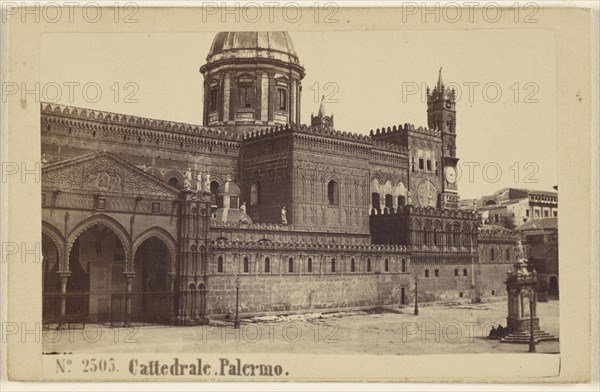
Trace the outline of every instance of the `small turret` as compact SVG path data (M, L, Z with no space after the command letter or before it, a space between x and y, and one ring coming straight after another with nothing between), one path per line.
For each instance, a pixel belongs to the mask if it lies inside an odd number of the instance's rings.
M321 126L329 128L329 127L333 128L334 124L333 120L334 116L333 115L329 116L327 113L325 106L325 98L323 95L319 107L317 116L311 115L311 126Z

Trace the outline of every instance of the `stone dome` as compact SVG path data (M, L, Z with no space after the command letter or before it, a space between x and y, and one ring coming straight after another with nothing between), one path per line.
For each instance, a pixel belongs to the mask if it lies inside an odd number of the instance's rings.
M238 196L242 193L238 185L233 182L229 176L222 185L220 185L216 193L218 197L219 196L225 196L223 195L232 196Z
M219 32L214 39L209 53L207 57L207 64L221 60L236 58L258 58L273 59L299 65L299 61L290 37L288 33L283 31L266 31L256 32L245 31L241 32Z

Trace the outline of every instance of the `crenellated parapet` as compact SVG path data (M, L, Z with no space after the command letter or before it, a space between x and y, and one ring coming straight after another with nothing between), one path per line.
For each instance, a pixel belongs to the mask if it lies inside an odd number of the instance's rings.
M411 212L417 215L432 217L445 218L470 219L478 219L478 215L476 211L472 210L445 209L438 209L431 207L415 207Z
M394 210L387 210L382 214L378 215L402 215L406 214L417 215L425 217L436 218L470 219L468 220L478 219L478 212L474 210L445 209L441 209L430 207L415 207L411 205L407 205L405 206L399 206ZM371 215L377 215L374 210Z
M151 119L129 115L88 109L50 103L41 103L41 127L42 134L52 135L57 134L57 130L67 135L111 141L140 144L148 144L160 147L168 147L186 150L206 149L212 151L213 148L221 149L233 152L239 148L239 135L215 128L205 128L197 125L168 121Z
M257 230L262 230L277 231L286 232L293 231L294 229L293 225L287 225L271 223L255 223L231 222L227 222L212 220L210 224L211 228L222 229L234 229Z
M515 242L521 239L520 233L501 226L493 225L484 225L479 228L479 239L483 241L500 241L504 240L512 242Z
M369 143L372 141L369 136L336 130L331 127L317 126L302 124L285 124L261 129L253 131L245 132L242 136L242 140L253 140L285 132L290 132L292 131L324 136L335 138L341 140Z
M436 129L432 129L425 127L421 126L417 127L413 124L406 123L403 125L401 124L397 126L395 125L391 127L390 126L386 127L379 128L370 131L370 136L373 138L381 138L396 135L406 134L410 132L417 133L429 136L438 137L441 135L440 131Z
M280 135L285 132L290 132L293 128L289 123L284 125L278 125L270 127L261 128L256 130L245 132L242 134L241 139L244 141L251 141L255 140L264 139L271 137Z
M404 154L409 153L406 147L384 141L376 140L370 136L336 130L331 127L293 124L286 124L272 127L268 127L257 130L246 132L241 136L242 141L247 142L245 141L265 140L269 138L276 137L283 134L292 132L297 133L301 133L310 137L305 140L314 140L309 136L320 136L335 140L340 146L345 142L350 142L362 144L368 147L385 152L390 152ZM301 136L299 139L304 140Z
M346 253L356 252L357 253L394 254L408 254L410 251L410 247L401 245L362 245L358 244L306 243L281 242L271 241L233 241L220 239L214 240L210 243L210 248L214 249L231 250L229 249L246 250L283 251L327 252Z

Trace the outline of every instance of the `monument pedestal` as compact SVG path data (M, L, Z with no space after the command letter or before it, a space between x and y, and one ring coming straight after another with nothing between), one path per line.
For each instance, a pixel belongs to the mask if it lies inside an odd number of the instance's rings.
M539 324L539 317L533 317L533 319L527 318L517 318L507 317L507 329L511 332L500 339L500 343L524 343L526 344L530 342L530 327L532 320L533 322L534 338L535 342L548 341L557 341L558 338L540 329Z
M543 341L556 341L558 338L540 329L537 313L537 289L538 283L536 270L528 271L523 252L522 246L519 240L519 255L518 260L514 265L514 270L508 272L506 281L508 298L507 334L502 333L500 343L530 343L535 349L535 343Z

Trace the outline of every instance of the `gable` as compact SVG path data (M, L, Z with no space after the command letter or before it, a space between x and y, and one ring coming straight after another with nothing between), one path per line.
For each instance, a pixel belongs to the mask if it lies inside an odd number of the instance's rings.
M124 194L130 196L144 196L178 198L180 191L129 163L107 152L101 152L82 156L42 167L42 187L55 189L63 191L74 191L96 193L100 192L108 194Z

